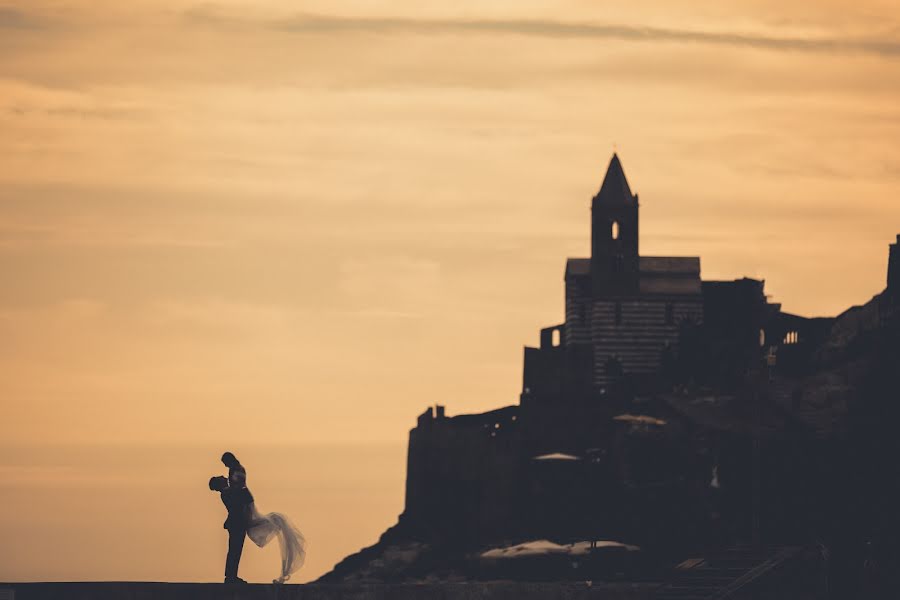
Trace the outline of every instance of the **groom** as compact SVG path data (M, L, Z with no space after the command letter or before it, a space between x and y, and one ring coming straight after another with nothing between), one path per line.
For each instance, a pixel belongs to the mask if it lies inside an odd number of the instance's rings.
M216 476L209 479L209 489L220 493L221 499L228 512L228 516L223 526L229 533L228 550L225 568L225 583L247 583L238 577L238 569L248 525L250 520L250 506L253 502L253 498L248 489L239 485L229 485L229 479L223 476Z

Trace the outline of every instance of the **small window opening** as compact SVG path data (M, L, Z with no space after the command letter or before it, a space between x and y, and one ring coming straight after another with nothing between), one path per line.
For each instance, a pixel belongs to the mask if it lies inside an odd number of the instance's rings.
M790 345L795 344L799 342L799 335L797 331L789 331L785 336L784 340L784 344Z
M759 343L760 347L761 347L765 346L766 338L764 329L760 329L759 334Z
M553 329L551 337L551 343L553 347L558 347L560 344L561 335L559 329Z
M612 225L611 226L611 235L613 240L617 240L619 239L620 229L619 224L617 221L613 221Z

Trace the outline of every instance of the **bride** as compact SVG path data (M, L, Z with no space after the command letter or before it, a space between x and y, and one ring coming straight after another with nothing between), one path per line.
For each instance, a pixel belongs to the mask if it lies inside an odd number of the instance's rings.
M291 575L301 567L305 560L305 539L301 533L285 515L275 512L260 515L254 503L250 505L251 519L247 531L248 536L257 546L262 547L268 544L276 536L279 543L281 555L281 575L272 582L277 583L283 583L289 579Z
M275 512L264 514L260 513L254 501L249 504L250 517L246 535L259 547L264 547L274 538L278 539L281 555L281 575L272 582L276 583L283 583L304 564L306 553L306 542L304 536L285 515ZM246 470L231 452L226 452L222 457L222 462L229 468L228 483L230 487L246 488Z

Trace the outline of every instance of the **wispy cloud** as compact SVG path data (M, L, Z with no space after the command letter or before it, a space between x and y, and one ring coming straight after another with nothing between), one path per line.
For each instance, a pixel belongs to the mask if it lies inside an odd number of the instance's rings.
M348 17L306 13L275 19L262 20L246 19L217 11L208 5L187 11L185 15L191 22L234 26L256 24L287 32L317 34L365 33L370 34L433 34L470 35L480 34L515 35L551 38L617 40L639 42L689 43L722 46L755 48L764 50L830 53L858 53L889 57L900 57L900 39L873 37L817 37L777 36L727 31L710 31L625 24L610 24L587 22L572 22L541 19L419 19L387 17Z
M40 24L40 20L22 11L6 6L0 6L0 29L30 29L37 28Z

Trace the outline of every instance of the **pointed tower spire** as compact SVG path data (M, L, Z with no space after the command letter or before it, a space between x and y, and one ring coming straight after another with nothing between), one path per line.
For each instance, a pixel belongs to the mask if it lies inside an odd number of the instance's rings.
M594 196L592 204L596 206L599 202L605 205L613 205L620 204L631 205L637 203L637 196L632 194L618 156L614 153L610 162L605 176L599 192Z

